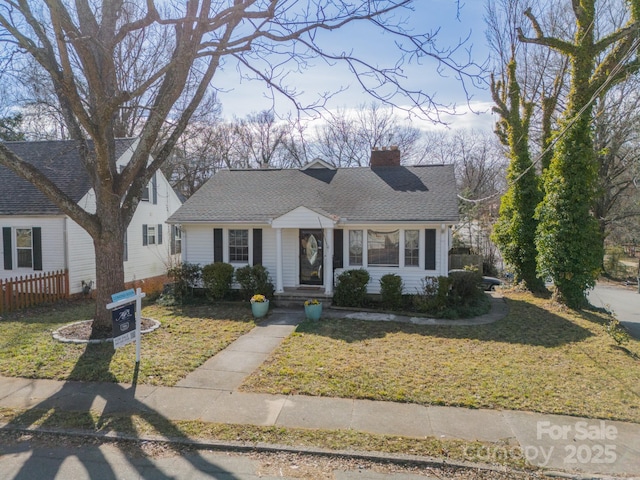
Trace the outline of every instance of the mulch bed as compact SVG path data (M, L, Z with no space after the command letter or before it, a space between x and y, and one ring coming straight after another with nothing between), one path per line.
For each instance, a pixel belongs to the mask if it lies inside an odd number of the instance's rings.
M87 342L97 340L90 338L93 320L88 320L86 321L76 322L60 328L54 332L54 338L60 341L67 342ZM146 333L154 330L159 327L159 322L153 319L142 317L141 320L141 333ZM111 340L111 338L106 338L101 341Z

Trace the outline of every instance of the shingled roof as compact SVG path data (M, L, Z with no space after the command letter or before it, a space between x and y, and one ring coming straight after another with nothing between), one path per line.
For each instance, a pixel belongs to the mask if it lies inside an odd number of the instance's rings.
M22 159L33 165L50 179L64 192L78 203L91 188L90 179L84 168L74 141L5 142L5 145ZM56 215L61 213L58 207L56 206L32 184L18 176L4 166L0 166L0 215ZM116 158L120 158L136 139L116 139Z
M206 223L243 222L266 223L301 206L337 217L344 223L409 222L458 222L458 206L453 165L429 165L425 166L399 166L368 168L331 168L248 170L224 170L217 173L190 198L168 221L172 223Z

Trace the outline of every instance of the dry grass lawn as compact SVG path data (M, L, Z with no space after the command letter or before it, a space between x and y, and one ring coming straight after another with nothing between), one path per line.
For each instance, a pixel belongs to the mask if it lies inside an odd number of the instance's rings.
M135 367L135 342L114 351L112 342L97 345L75 344L63 344L51 338L53 331L68 323L92 318L94 306L89 302L74 302L8 315L0 323L0 375L31 378L132 383ZM249 309L236 306L219 306L163 307L153 305L143 308L143 316L158 319L162 325L158 330L142 336L141 345L141 359L137 382L143 384L171 386L255 326Z
M472 408L513 409L640 422L640 341L632 340L626 346L636 357L617 348L603 329L608 315L595 312L576 312L561 308L547 300L511 291L507 296L510 313L505 319L486 326L418 326L407 324L334 319L303 323L244 385L243 390L258 392L358 398L427 404L462 406Z

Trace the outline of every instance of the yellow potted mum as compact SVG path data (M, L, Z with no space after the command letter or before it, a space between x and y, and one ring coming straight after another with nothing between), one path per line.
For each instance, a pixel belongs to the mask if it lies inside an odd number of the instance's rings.
M269 301L264 295L260 294L256 294L251 297L250 301L251 303L252 313L255 318L261 318L265 316L268 312L269 308Z
M321 316L322 312L322 304L319 300L315 299L309 299L304 302L305 314L307 319L315 321L319 320Z

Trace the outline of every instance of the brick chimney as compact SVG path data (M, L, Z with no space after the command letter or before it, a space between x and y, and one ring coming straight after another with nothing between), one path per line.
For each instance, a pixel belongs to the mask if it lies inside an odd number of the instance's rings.
M401 153L397 145L393 145L389 147L383 147L380 149L375 148L371 150L370 167L396 166L400 166Z

